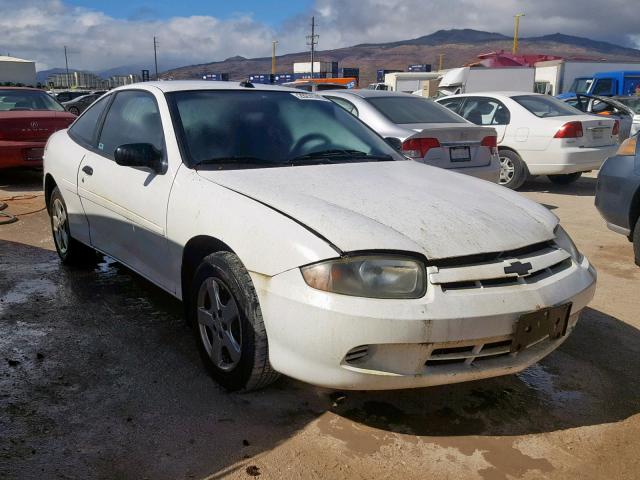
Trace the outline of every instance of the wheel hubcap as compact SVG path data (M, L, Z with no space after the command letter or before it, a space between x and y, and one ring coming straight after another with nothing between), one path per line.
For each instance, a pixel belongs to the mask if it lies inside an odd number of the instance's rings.
M515 173L515 168L512 160L506 157L500 156L500 184L506 184L512 181Z
M63 254L67 253L69 240L67 218L66 210L60 199L56 198L53 203L52 208L52 224L54 239L58 250Z
M197 308L197 315L201 340L209 357L216 367L228 371L236 367L240 360L242 343L242 331L239 310L236 302L228 287L219 279L210 277L203 282L198 293Z

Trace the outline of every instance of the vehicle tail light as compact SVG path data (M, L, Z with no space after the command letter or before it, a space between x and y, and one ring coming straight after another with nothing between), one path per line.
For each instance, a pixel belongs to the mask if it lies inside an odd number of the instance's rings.
M616 121L615 119L612 131L612 135L614 136L619 135L620 127L620 123L617 119Z
M583 130L582 123L578 121L570 122L563 125L557 132L554 136L554 138L578 138L583 136Z
M636 156L637 144L638 136L636 135L625 140L620 146L616 154L616 155L621 156Z
M440 141L436 138L415 138L413 139L409 139L403 142L402 149L403 153L409 157L414 158L424 158L429 149L434 148L440 147Z
M481 142L481 146L489 147L492 154L496 154L497 152L497 136L485 136Z

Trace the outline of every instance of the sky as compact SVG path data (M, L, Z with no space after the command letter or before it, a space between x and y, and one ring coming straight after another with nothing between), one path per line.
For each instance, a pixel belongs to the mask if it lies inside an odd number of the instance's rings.
M319 49L328 49L364 43L375 43L408 39L426 35L440 29L467 28L513 34L513 14L524 13L520 29L522 37L560 32L640 48L640 30L637 19L638 0L501 0L300 0L293 1L245 0L239 1L217 0L0 0L0 53L35 60L38 70L64 66L63 46L68 46L70 68L100 71L120 66L151 67L153 63L153 37L157 35L159 44L158 58L160 70L186 65L223 60L234 55L249 57L271 55L271 40L278 39L278 54L304 51L311 16L315 15L318 23Z

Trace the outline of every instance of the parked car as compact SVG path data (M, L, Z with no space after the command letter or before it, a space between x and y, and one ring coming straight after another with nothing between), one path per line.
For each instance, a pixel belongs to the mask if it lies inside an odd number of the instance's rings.
M585 113L590 113L595 115L599 115L614 119L619 122L618 137L619 144L631 136L634 115L634 111L628 106L614 98L608 97L601 97L593 95L579 94L572 96L565 96L562 100L566 103Z
M517 372L547 355L564 341L595 292L596 273L548 209L500 186L405 159L367 126L339 106L315 94L280 87L221 82L172 81L140 84L115 89L91 105L68 130L53 134L46 149L44 189L56 248L63 262L72 263L95 249L111 256L184 302L203 360L212 376L228 390L260 388L274 380L279 372L313 384L344 389L387 389L417 387L479 379Z
M403 153L416 161L466 174L497 183L499 179L500 165L497 153L496 130L490 127L478 127L431 100L406 93L365 89L361 90L322 92L322 96L333 101L367 124L381 136L398 142Z
M67 102L64 102L63 105L67 111L77 116L81 113L96 100L102 96L102 93L93 93L91 94L83 95Z
M44 91L30 88L8 87L0 87L0 169L15 167L41 167L44 148L47 140L51 134L58 130L64 129L71 124L75 117L69 113L65 112L63 107L54 99Z
M637 133L621 144L616 154L605 161L598 175L595 203L597 208L611 230L624 235L634 244L635 263L640 267L640 152L638 138L640 133Z
M436 100L475 124L490 126L498 131L498 147L501 165L500 184L513 189L519 188L530 175L546 175L554 183L565 185L578 180L583 172L598 169L606 158L615 152L618 142L619 124L614 120L587 115L555 98L540 94L516 92L490 92L446 97Z
M62 103L70 101L81 96L87 95L91 92L83 90L73 90L71 91L63 91L55 93L55 97L58 102Z
M631 137L640 131L640 96L620 96L618 97L612 97L612 99L626 106L633 111L634 116L633 117L630 135Z

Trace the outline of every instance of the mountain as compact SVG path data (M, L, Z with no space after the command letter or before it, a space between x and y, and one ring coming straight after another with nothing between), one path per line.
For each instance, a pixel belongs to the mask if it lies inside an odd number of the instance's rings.
M360 67L361 86L374 82L376 70L381 68L405 70L409 64L431 63L437 69L439 55L444 53L444 68L458 67L477 60L477 55L494 51L510 51L512 46L512 37L496 33L467 29L442 30L410 40L373 44L363 44L337 49L316 52L316 60L337 61L344 67ZM519 39L519 54L542 54L555 55L567 58L590 58L599 60L604 59L612 61L640 61L640 50L600 41L556 33L549 35ZM231 79L246 79L249 75L257 73L267 73L271 71L271 57L247 59L240 57L231 57L224 61L206 63L182 67L166 71L160 77L177 79L200 78L206 73L229 73ZM277 56L277 72L291 72L293 62L309 61L309 54L307 51ZM265 52L271 46L265 43Z

